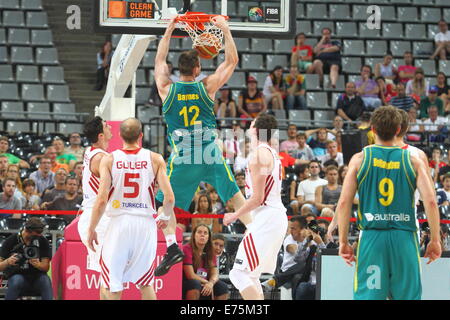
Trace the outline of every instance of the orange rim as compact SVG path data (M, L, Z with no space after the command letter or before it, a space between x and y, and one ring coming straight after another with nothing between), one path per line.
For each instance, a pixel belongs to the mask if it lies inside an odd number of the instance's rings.
M201 23L203 23L210 22L211 18L218 16L221 16L225 18L225 20L228 20L229 18L230 17L216 14L207 14L200 12L187 12L186 14L176 17L176 21L179 22Z

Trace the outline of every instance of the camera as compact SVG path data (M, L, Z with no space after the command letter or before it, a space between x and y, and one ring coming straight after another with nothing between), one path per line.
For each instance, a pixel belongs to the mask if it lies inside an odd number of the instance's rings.
M426 222L423 222L421 226L421 230L424 232L429 233L430 231L429 223L425 221Z
M315 233L318 233L322 239L325 239L326 231L325 229L319 226L316 220L311 220L308 225L308 228Z
M33 237L31 240L31 244L27 246L23 243L20 243L13 248L12 253L16 255L17 259L18 259L16 263L18 267L24 269L26 264L27 260L32 259L38 259L40 258L39 247L39 237Z

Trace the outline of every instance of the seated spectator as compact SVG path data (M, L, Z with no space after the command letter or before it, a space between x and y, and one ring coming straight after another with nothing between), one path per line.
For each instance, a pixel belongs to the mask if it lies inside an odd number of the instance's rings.
M434 39L436 48L433 54L433 55L429 58L433 60L437 57L441 60L447 60L447 54L450 53L450 32L448 29L448 25L446 21L442 19L441 19L438 24L440 32L435 35Z
M437 76L437 82L436 86L438 90L437 94L438 96L443 102L444 103L445 115L448 115L450 112L450 88L447 84L447 78L444 72L439 72Z
M46 275L50 268L51 250L49 242L42 234L44 229L44 225L40 219L36 217L32 217L26 222L25 227L20 233L20 237L15 233L9 236L2 245L0 253L0 271L4 272L8 274L8 286L5 296L5 300L16 300L23 295L32 293L40 295L42 300L53 300L53 290L50 278ZM30 246L34 237L37 237L39 244L38 248L39 252L39 258L26 260L23 265L18 265L17 248L22 243L25 245ZM19 253L24 253L22 248Z
M62 196L65 194L66 190L65 184L68 173L65 169L61 168L56 172L54 179L55 182L53 186L51 186L44 190L41 197L42 202L41 203L41 209L45 210L48 203L53 201L58 197Z
M214 215L211 198L208 194L200 194L197 201L197 208L194 214L209 215ZM219 219L213 218L192 218L191 225L193 230L197 225L203 224L209 227L213 233L222 233L222 226L219 222Z
M310 46L305 44L306 40L306 35L302 32L296 35L295 40L295 46L292 47L291 61L290 66L298 66L298 71L302 73L319 73L319 71L314 69L312 61L313 59L313 48Z
M0 154L0 182L6 178L7 169L9 164L8 158L6 155L2 154Z
M344 164L343 155L342 153L337 151L337 143L336 141L328 140L326 144L327 153L319 158L323 166L330 160L334 160L339 165L337 166L342 166Z
M328 181L320 178L319 175L321 170L319 161L313 159L309 165L310 177L299 184L297 192L298 202L299 207L301 211L301 215L306 215L309 213L320 214L319 210L315 206L315 192L316 188L322 185L327 185Z
M328 133L328 135L332 135L332 139L330 140L336 140L336 137L338 133L342 133L344 131L343 126L344 128L344 122L343 118L338 115L336 115L333 120L333 129L331 129Z
M420 102L420 112L419 117L422 119L429 117L428 110L431 106L435 106L437 108L439 117L440 116L444 116L444 104L442 100L437 96L438 88L435 86L431 86L427 97L422 98Z
M212 241L215 255L217 260L216 264L218 267L219 274L226 275L228 275L230 270L231 264L230 258L226 251L225 250L226 241L225 237L221 234L214 234L212 238Z
M411 109L412 107L414 110L417 103L411 96L406 95L406 89L404 84L402 83L398 83L396 87L397 87L397 95L393 97L392 98L389 102L389 104L403 110L407 111Z
M43 156L39 162L39 170L35 171L30 174L30 178L35 182L36 186L36 190L40 195L49 187L54 185L54 178L55 174L51 170L51 159L47 156Z
M407 50L404 54L404 59L405 65L402 65L398 67L399 77L399 81L404 84L406 85L406 83L410 80L414 78L416 67L414 66L414 62L412 52L408 51Z
M365 108L364 102L360 96L356 95L356 87L354 82L348 82L345 89L345 93L340 95L338 99L337 104L336 111L339 116L348 121L356 121L363 112Z
M292 156L294 155L295 151L299 148L299 144L297 140L297 126L294 124L289 124L287 131L288 139L284 141L280 144L280 152L285 152Z
M330 83L331 88L336 88L336 84L338 80L339 75L339 71L341 68L341 42L337 40L331 40L331 29L327 27L322 29L322 35L321 39L314 48L314 52L316 59L313 63L313 69L319 71L320 81L323 85L323 73L329 73Z
M343 182L348 171L348 166L345 164L338 168L338 183L339 185L343 185Z
M380 98L382 102L382 105L388 105L389 101L394 97L397 96L396 86L392 83L387 83L385 78L381 76L377 77L375 81L376 81L380 90L379 95Z
M15 164L19 165L20 168L30 168L30 165L25 161L8 152L9 146L9 141L7 137L3 136L1 137L0 138L0 153L1 155L5 155L8 159L8 163L11 164Z
M378 96L380 91L378 85L375 80L372 79L372 70L371 66L365 65L361 67L361 79L355 82L357 92L364 102L366 110L372 110L377 108L381 106L382 102Z
M234 167L233 165L234 172L244 171L247 167L250 153L250 149L251 143L249 139L246 139L244 145L245 145L244 150L244 152L240 152L234 161Z
M244 197L246 196L245 189L246 182L245 181L245 175L244 171L240 171L235 174L235 177L236 183L240 190L244 196Z
M298 184L303 181L309 178L310 175L309 170L309 166L306 164L303 164L296 166L294 170L295 170L297 179L291 181L290 190L290 203L289 205L292 210L292 214L295 215L299 214L299 205L297 195Z
M284 110L284 99L286 95L286 88L283 76L283 68L280 66L276 66L270 73L266 78L263 89L264 99L265 97L265 103L268 107L270 106L272 110L275 109Z
M421 120L417 119L417 112L416 108L411 108L408 110L409 122L409 126L406 138L409 141L421 141L422 138L420 134L416 134L416 132L423 132L424 128Z
M76 178L78 181L79 186L78 193L81 194L82 194L82 181L83 169L84 165L83 162L77 162L74 167L73 169L72 176Z
M19 166L14 164L10 164L8 167L7 172L7 177L15 180L16 184L15 193L13 194L23 202L24 199L23 192L22 182L20 177L20 173Z
M52 145L55 149L57 153L56 161L61 164L65 164L69 166L69 170L73 170L72 169L77 161L78 161L76 157L72 154L65 153L64 142L63 140L57 137L53 140Z
M298 72L298 68L295 64L290 67L290 73L285 77L286 91L286 106L288 110L297 109L307 109L305 94L306 94L306 81L305 77Z
M218 119L229 118L237 118L237 113L236 102L233 100L232 93L230 89L226 83L220 90L220 97L216 98L214 108L214 112ZM231 126L231 121L224 120L220 120L220 127Z
M305 133L298 133L296 137L296 140L298 144L297 150L296 148L292 154L292 156L296 159L298 159L300 164L307 164L312 160L315 158L314 154L312 150L306 143L307 137Z
M23 183L23 192L22 209L27 210L38 210L40 209L39 205L41 200L39 196L36 192L36 186L35 182L31 179L25 179Z
M438 174L441 168L445 167L446 163L445 162L441 160L442 155L442 151L439 147L435 146L432 150L432 156L430 162L429 160L429 165L431 169L431 173L434 178L434 181L437 182Z
M74 177L68 176L65 181L65 190L64 194L56 198L52 201L48 202L42 204L41 208L45 210L68 211L79 211L83 200L82 196L78 194L78 180ZM72 215L63 215L62 217L69 225L73 219L76 218L76 214Z
M450 173L448 173L444 175L442 181L442 185L443 187L437 190L437 192L442 191L440 192L444 192L447 200L448 201L450 202Z
M193 229L189 243L183 246L184 257L183 264L183 299L188 300L198 300L203 298L210 297L214 300L227 300L229 296L228 286L223 281L219 280L215 254L212 242L211 231L209 227L200 223Z
M103 88L107 83L111 61L113 54L112 44L111 41L106 41L103 45L101 49L97 54L97 70L96 83L95 90L99 91L103 89Z
M60 169L64 169L66 172L70 172L70 168L68 164L64 164L57 161L57 156L58 154L55 147L53 146L49 146L48 148L47 146L46 152L44 155L49 157L51 161L51 171L55 173Z
M69 141L70 145L66 148L65 148L63 153L65 154L72 155L75 157L77 162L82 162L85 148L81 146L81 137L80 133L76 132L69 134Z
M442 129L446 129L446 127L445 127L448 123L447 119L438 115L438 108L435 106L430 106L428 109L428 114L429 118L426 118L423 122L424 130L427 131L435 131L433 132L439 131Z
M391 52L387 52L384 57L383 62L375 64L375 68L374 72L376 78L383 77L385 78L387 84L388 83L393 83L397 76L398 71L394 65L392 63L393 57Z
M406 87L406 94L413 97L416 101L420 101L421 98L427 96L427 95L429 91L430 90L428 81L425 80L424 72L422 68L417 68L415 71L414 78L408 81Z
M256 118L260 113L264 113L267 109L267 107L263 93L257 88L257 81L254 77L250 76L247 79L247 88L243 90L240 94L238 98L238 109L241 118Z
M15 179L10 178L6 178L3 182L3 191L0 195L0 210L22 210L22 202L19 198L15 196L16 184ZM21 218L21 214L0 214L0 217L5 218L9 217L16 218Z
M222 214L226 211L225 210L224 206L216 190L214 189L213 188L210 192L210 196L212 204L212 212L215 214Z
M369 112L365 112L360 116L359 121L358 129L362 131L367 131L368 146L375 143L375 136L372 130L371 129L371 122L370 124L371 115Z
M305 131L305 133L307 137L307 141L308 145L312 148L315 157L323 156L326 152L326 143L328 139L327 133L328 135L329 130L325 128L317 128L319 129L314 129ZM311 136L316 133L317 134L317 138L315 139Z
M439 178L442 185L443 183L443 178L445 174L450 173L450 148L447 153L446 166L440 168L439 173Z
M338 167L332 166L328 166L325 171L326 173L326 179L329 183L326 185L316 187L315 196L315 205L319 212L321 212L320 216L325 217L333 217L342 190L342 186L338 184L339 176Z

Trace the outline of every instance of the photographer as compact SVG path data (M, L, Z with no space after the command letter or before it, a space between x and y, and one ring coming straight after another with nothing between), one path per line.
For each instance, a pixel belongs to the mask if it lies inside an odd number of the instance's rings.
M27 221L23 230L17 234L12 235L6 239L1 248L0 255L0 271L4 272L8 279L8 286L4 300L15 300L22 295L31 294L39 294L43 300L53 300L51 281L47 275L50 265L51 253L50 246L46 238L42 236L44 225L40 218L33 217Z
M288 262L289 268L284 269L282 265L282 272L275 275L270 279L262 283L263 286L270 289L282 286L286 283L291 282L292 288L292 296L298 300L298 289L302 283L310 283L312 278L315 291L315 255L318 248L322 249L326 247L323 241L325 237L326 231L318 227L317 220L312 220L309 224L304 216L296 216L291 219L291 235L295 242L286 245L283 260L283 264L285 264L285 259L290 259L294 261ZM302 290L299 295L304 295ZM295 255L293 258L288 254ZM292 252L292 247L295 248ZM314 294L311 298L314 299Z
M425 254L428 245L430 241L430 237L431 237L429 224L428 222L424 222L421 227L421 231L420 248L421 254ZM441 224L440 227L440 236L441 246L443 250L444 251L448 250L448 239L449 229L447 225L445 224Z

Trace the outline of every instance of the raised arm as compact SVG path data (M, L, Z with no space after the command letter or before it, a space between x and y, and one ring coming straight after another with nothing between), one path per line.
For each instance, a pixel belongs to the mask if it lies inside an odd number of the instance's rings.
M169 69L167 63L166 64L169 47L171 36L175 28L175 20L173 19L168 26L162 38L159 43L155 60L155 65L154 74L155 80L161 100L164 101L168 94L171 82L170 78Z
M225 50L225 58L224 62L220 64L216 71L211 75L207 77L203 80L207 91L210 97L214 100L216 92L229 80L233 73L237 65L239 60L237 51L236 46L227 22L222 16L219 16L212 19L215 26L219 27L223 32L224 36Z

